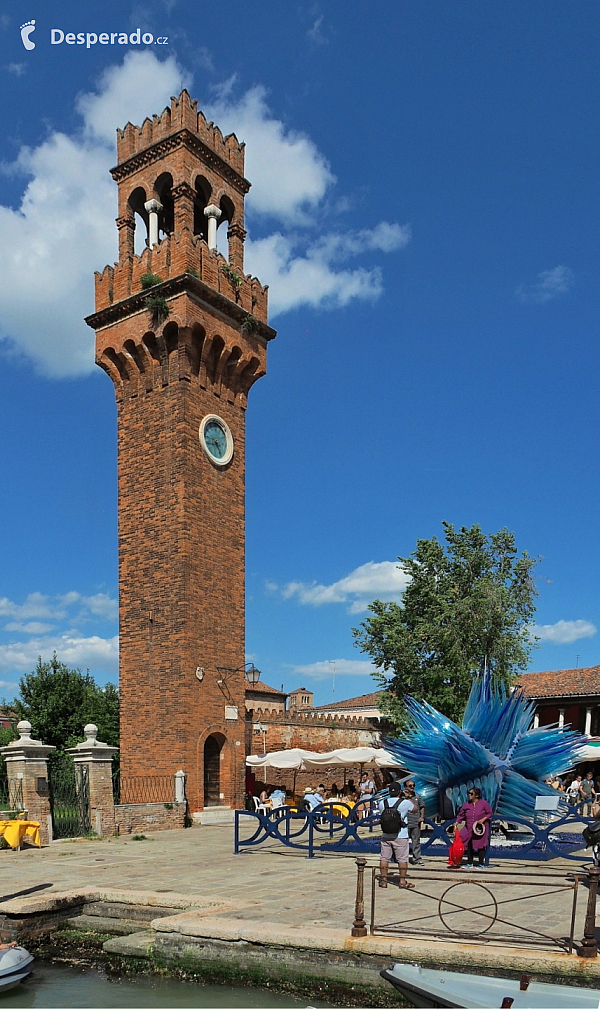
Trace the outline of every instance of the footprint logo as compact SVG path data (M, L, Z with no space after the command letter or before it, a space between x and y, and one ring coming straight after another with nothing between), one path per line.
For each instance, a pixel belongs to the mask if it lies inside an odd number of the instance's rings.
M35 19L30 21L21 26L20 31L23 44L26 50L33 50L35 47L35 43L30 38L31 34L35 31Z

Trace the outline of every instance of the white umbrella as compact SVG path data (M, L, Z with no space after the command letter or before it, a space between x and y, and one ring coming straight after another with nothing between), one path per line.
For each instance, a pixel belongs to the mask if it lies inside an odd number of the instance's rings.
M402 768L402 764L390 753L381 748L365 746L349 748L341 748L325 753L306 754L305 765L307 769L316 769L327 766L350 767L356 765L372 765L382 767Z
M265 754L248 756L246 759L246 765L252 768L267 768L271 767L283 770L299 770L306 769L306 758L312 758L320 755L305 750L297 748L281 751L277 751Z

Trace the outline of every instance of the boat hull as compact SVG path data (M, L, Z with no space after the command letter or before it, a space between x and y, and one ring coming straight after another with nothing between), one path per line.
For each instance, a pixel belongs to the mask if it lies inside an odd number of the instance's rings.
M598 1009L600 1002L600 990L531 981L525 989L521 989L519 980L423 968L414 964L396 964L391 968L380 972L382 977L396 988L412 1005L421 1009L497 1009L507 997L512 999L512 1009Z

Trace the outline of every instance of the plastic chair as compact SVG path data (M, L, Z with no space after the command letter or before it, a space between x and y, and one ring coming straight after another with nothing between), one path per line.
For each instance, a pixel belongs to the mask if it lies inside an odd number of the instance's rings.
M254 811L261 814L266 815L271 811L264 803L261 803L259 797L255 796L252 796L252 799L254 807Z

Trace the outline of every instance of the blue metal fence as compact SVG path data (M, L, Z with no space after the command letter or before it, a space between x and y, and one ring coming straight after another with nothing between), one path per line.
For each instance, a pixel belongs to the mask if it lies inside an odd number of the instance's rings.
M335 805L326 804L310 811L284 806L265 813L237 810L235 816L234 852L255 848L267 842L275 842L296 850L305 851L309 858L319 854L339 852L375 854L380 846L379 813L373 803L352 808L339 801ZM523 858L542 861L557 857L578 861L585 855L585 842L582 837L582 829L592 821L580 812L586 804L582 803L564 814L540 813L536 821L511 818L506 831L506 820L496 819L487 858ZM443 856L448 852L455 819L438 822L427 819L421 842L422 854ZM347 808L347 816L340 811Z

